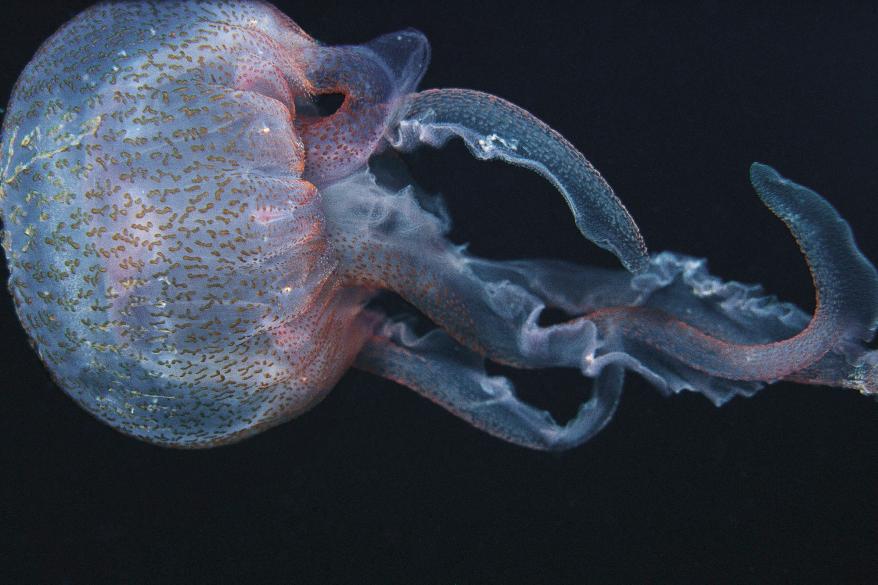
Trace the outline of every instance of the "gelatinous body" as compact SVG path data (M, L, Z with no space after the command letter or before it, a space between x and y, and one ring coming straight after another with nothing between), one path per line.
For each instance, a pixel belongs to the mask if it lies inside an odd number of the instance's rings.
M416 30L388 34L362 46L321 46L278 10L261 1L209 0L200 2L120 2L98 5L75 18L45 43L18 81L3 126L0 166L0 199L11 290L22 323L58 385L90 413L127 434L162 445L204 447L235 441L298 415L321 399L351 365L399 381L494 435L531 448L562 449L584 442L606 424L618 403L625 368L639 372L664 392L699 391L718 404L780 379L876 391L876 354L865 349L878 321L878 275L857 249L846 223L824 199L762 165L753 165L750 178L763 201L789 227L809 262L819 298L813 317L747 286L711 277L702 261L666 252L649 257L635 223L606 182L575 147L531 114L499 98L471 90L415 90L429 59L429 44ZM559 189L584 236L616 254L629 272L600 270L552 261L491 261L473 257L445 238L450 224L440 205L411 189L391 190L369 171L369 159L386 147L409 151L422 143L437 147L456 135L480 159L496 158L537 171ZM521 368L571 367L594 379L592 397L566 426L518 399L509 380L485 374L485 359ZM403 316L388 316L367 304L383 289L400 294L437 326L419 338ZM340 110L324 117L312 98L333 92L345 95ZM542 328L538 316L548 306L574 316L565 323Z

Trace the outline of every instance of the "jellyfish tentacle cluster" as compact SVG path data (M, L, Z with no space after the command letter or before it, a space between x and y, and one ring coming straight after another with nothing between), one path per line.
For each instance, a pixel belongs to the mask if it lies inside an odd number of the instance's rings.
M43 45L18 80L5 117L0 145L0 209L11 293L22 325L56 383L90 414L128 435L160 445L193 448L231 443L296 417L320 401L352 366L404 384L488 433L524 447L563 450L590 439L610 421L619 403L626 369L638 373L664 393L698 391L718 405L779 380L853 388L864 394L878 394L878 354L867 346L878 324L878 273L855 245L849 226L823 197L755 163L750 178L762 201L789 227L811 269L818 300L813 316L763 293L760 287L725 281L708 274L705 261L671 252L650 255L630 214L601 175L573 145L530 113L496 96L464 89L416 90L429 60L429 44L420 32L405 29L357 46L322 46L273 6L256 0L210 0L167 3L135 0L95 5L66 24ZM450 219L439 201L411 187L391 187L369 168L371 159L385 148L408 152L422 145L437 147L459 137L476 158L501 160L539 173L559 190L583 236L616 255L625 269L608 270L549 260L494 260L477 258L449 240ZM574 368L593 381L591 395L566 425L519 398L510 379L486 372L486 359L517 368ZM383 290L398 294L433 324L424 334L407 314L388 314L372 302ZM543 326L540 316L551 307L571 316L565 322ZM342 94L336 112L320 111L322 94Z

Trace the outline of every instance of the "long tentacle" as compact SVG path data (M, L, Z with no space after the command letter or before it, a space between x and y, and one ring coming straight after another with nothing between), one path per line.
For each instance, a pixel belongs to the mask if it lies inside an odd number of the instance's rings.
M516 397L512 383L505 377L489 376L484 369L482 357L457 344L441 331L435 330L421 338L417 337L401 323L383 325L366 344L356 360L356 367L393 380L410 388L484 431L510 442L533 449L559 451L574 447L587 441L601 430L611 419L618 405L625 371L619 366L607 366L593 381L591 398L581 405L573 419L563 425L556 422L549 413L529 405Z
M645 307L618 307L599 310L583 317L597 324L599 330L632 342L645 344L654 351L670 356L682 363L713 376L727 379L771 381L792 376L820 361L834 349L841 350L870 339L878 322L878 272L857 248L848 225L828 202L815 192L786 179L766 165L754 164L751 168L751 180L761 199L788 227L796 239L809 265L816 290L817 306L809 324L798 335L767 343L738 343L715 337L663 311ZM823 382L827 381L825 362L821 370Z
M533 170L548 179L562 194L573 213L576 225L584 236L617 256L626 268L635 272L644 269L648 263L646 248L635 222L605 180L580 152L557 132L525 110L503 99L477 91L460 89L426 90L409 96L398 114L400 122L391 126L396 132L388 139L396 149L410 150L423 142L438 148L454 135L461 137L473 155L482 160L497 159Z

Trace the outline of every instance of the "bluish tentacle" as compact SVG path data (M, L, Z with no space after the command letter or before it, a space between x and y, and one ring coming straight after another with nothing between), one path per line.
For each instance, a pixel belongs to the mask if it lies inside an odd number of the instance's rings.
M764 343L739 343L714 336L660 309L645 307L614 307L597 311L587 316L609 335L618 335L634 344L644 344L656 352L672 357L682 363L712 376L734 380L771 381L792 376L816 364L832 351L850 351L850 346L870 339L878 321L878 272L857 248L848 225L831 205L814 191L783 178L767 165L754 164L751 169L751 180L763 202L786 224L796 239L809 265L816 289L817 305L811 320L801 332L788 338Z
M459 89L425 90L409 97L400 111L395 133L388 138L395 148L409 150L423 143L439 148L452 136L460 136L474 156L482 160L497 159L535 171L551 182L561 193L573 213L576 225L582 234L597 245L614 253L628 270L637 272L644 269L648 263L646 246L633 219L602 176L574 146L557 132L525 110L501 98L478 91Z

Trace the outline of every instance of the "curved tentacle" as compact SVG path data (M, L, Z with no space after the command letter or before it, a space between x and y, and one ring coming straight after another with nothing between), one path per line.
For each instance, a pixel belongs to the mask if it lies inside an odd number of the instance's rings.
M358 358L356 366L405 384L492 434L531 448L560 449L578 444L597 432L612 415L621 385L622 368L637 371L664 392L699 391L718 405L737 395L751 396L765 383L785 378L802 382L853 387L870 394L878 390L878 352L868 351L865 345L878 323L878 274L856 247L848 226L821 196L780 176L767 166L754 165L751 178L762 200L789 226L810 265L818 296L817 310L810 317L794 306L763 295L761 287L721 281L707 273L704 261L668 253L656 255L642 274L587 268L561 262L532 260L500 262L473 258L444 239L445 220L422 209L409 188L392 194L366 174L333 186L322 193L342 272L349 284L396 291L442 328L419 339L400 323L378 327ZM597 379L594 397L571 423L561 427L546 414L517 400L509 380L485 375L484 358L522 368L567 367ZM547 306L560 308L574 316L571 320L543 327L541 313Z
M702 261L664 253L655 257L642 275L615 273L549 261L498 262L473 258L443 240L444 222L423 211L406 190L390 195L367 176L323 191L328 222L336 227L336 248L342 255L342 265L351 284L394 290L425 313L459 343L500 363L523 368L574 367L593 377L607 365L617 363L640 372L660 388L675 392L686 388L701 391L718 404L737 394L751 395L762 383L785 378L859 388L872 384L874 359L861 344L874 330L878 291L878 275L856 248L847 225L818 194L783 179L767 167L754 167L754 181L766 203L790 226L811 263L820 301L812 319L794 307L761 297L757 287L722 282L706 273ZM541 313L546 306L562 308L575 318L546 328L540 324Z
M483 357L459 345L438 329L418 339L402 322L382 326L366 344L355 362L356 367L395 381L410 388L484 431L507 441L532 449L558 451L568 449L584 443L600 431L611 419L618 405L624 378L624 370L616 365L605 368L592 384L592 394L589 400L582 404L573 419L564 425L558 424L549 413L529 405L516 397L512 383L507 378L490 376L484 370Z
M460 89L426 90L409 96L398 114L399 120L395 134L387 138L396 149L410 150L422 142L440 148L453 134L461 137L474 156L482 160L497 159L535 171L547 179L560 191L573 213L577 227L585 237L616 255L627 269L636 272L645 268L648 263L646 247L634 221L606 181L579 151L557 132L525 110L501 98L477 91Z
M801 332L786 339L764 343L741 343L718 338L663 311L645 307L617 307L598 310L586 316L605 334L644 344L653 350L712 376L735 380L771 381L792 376L823 359L830 351L868 340L878 324L878 273L857 248L848 225L828 202L815 192L782 177L769 166L754 163L751 169L751 180L761 199L788 227L796 239L809 265L816 290L817 304L813 317Z

